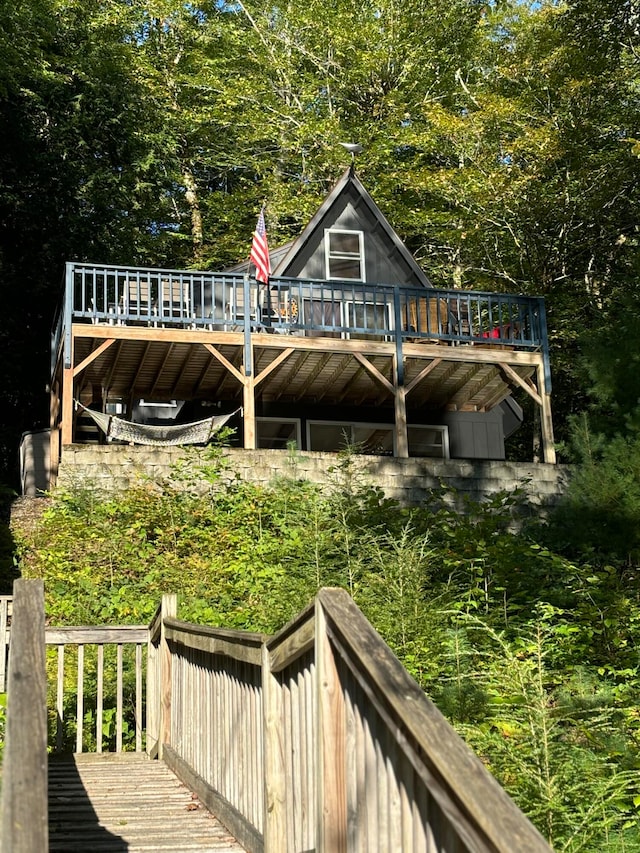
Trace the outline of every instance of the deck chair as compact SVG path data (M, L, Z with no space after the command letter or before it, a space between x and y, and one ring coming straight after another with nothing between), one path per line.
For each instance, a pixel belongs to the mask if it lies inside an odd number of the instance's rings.
M149 280L130 280L125 281L119 304L118 313L123 316L121 322L143 322L149 325L157 325L158 321L157 314L157 302L156 289Z
M192 320L190 290L190 283L178 279L161 279L160 284L160 297L158 301L158 315L160 324L173 323L184 325L185 320Z
M449 321L447 299L426 297L410 300L407 305L408 311L408 330L417 332L421 336L410 340L418 342L441 344L446 343L440 338L434 336L448 333L449 327Z

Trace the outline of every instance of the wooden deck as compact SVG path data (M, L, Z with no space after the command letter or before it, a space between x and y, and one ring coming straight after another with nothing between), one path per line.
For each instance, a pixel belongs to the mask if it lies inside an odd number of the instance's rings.
M60 451L75 439L74 399L107 412L112 405L128 412L136 399L218 405L222 413L242 409L243 445L250 450L256 448L256 417L311 417L335 420L346 406L377 411L384 422L396 426L396 456L409 456L407 424L431 424L443 412L486 413L515 391L526 393L540 409L545 462L555 463L550 398L549 350L543 299L523 296L348 282L272 278L268 292L256 282L237 274L180 272L71 264L67 264L64 305L52 334L51 394L52 462L54 480ZM179 293L178 307L165 313L162 292Z
M133 853L200 851L206 853L244 850L222 825L176 777L163 762L149 760L146 756L122 753L118 754L68 756L64 759L52 758L49 763L49 852L64 853L95 851L126 851Z

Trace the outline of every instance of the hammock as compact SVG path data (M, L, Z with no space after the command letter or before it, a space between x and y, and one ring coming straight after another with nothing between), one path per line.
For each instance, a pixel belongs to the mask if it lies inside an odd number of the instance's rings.
M206 445L215 433L223 427L240 409L225 415L214 416L195 422L187 424L160 426L134 423L115 416L89 409L76 400L76 404L93 420L109 439L150 446L158 446L199 444Z

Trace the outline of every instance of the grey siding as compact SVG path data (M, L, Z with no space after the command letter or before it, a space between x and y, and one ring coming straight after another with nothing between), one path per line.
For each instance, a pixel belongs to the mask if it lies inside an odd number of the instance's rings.
M378 214L369 206L352 185L348 185L342 193L325 213L300 251L282 273L286 276L319 279L326 278L324 229L335 228L364 232L365 271L367 282L397 284L415 286L425 286L425 280L417 275L402 256L396 245L381 225Z
M503 418L503 411L498 405L490 412L485 413L465 412L450 412L444 413L442 420L449 428L449 439L450 457L454 459L474 459L505 460Z

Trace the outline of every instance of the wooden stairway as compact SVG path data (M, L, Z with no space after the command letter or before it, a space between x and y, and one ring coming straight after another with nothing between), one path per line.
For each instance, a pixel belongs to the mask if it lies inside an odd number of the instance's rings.
M139 754L78 755L49 761L49 853L104 852L151 853L155 851L169 851L173 853L235 851L242 853L243 849L222 825L177 778L162 762L152 761Z

